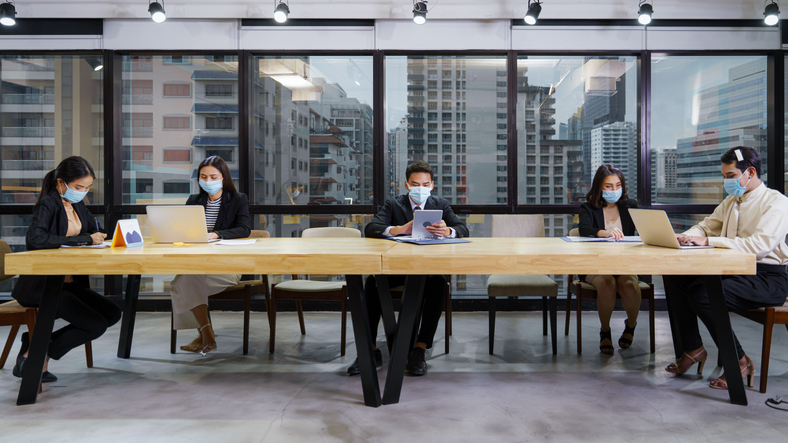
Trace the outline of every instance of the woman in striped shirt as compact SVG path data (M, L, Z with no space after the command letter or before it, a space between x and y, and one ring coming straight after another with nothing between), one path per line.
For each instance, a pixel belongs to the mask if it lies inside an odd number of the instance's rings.
M247 195L236 191L226 162L218 156L210 156L200 163L198 169L198 182L201 193L189 196L186 205L204 205L209 239L248 238L252 229ZM173 325L175 329L197 328L200 335L187 345L181 346L181 350L205 354L217 349L214 333L208 317L208 297L240 282L241 275L177 275L171 284L171 290L173 311Z

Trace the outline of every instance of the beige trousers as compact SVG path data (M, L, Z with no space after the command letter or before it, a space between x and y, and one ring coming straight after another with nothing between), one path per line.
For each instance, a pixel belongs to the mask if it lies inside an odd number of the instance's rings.
M208 303L208 297L221 292L227 288L240 282L241 275L177 275L171 283L171 292L174 321L173 325L176 330L185 329L200 328L191 310L196 307Z

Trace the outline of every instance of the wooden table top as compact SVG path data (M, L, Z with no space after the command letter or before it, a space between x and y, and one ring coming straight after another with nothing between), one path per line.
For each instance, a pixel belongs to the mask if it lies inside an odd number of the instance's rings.
M66 275L91 274L95 275L188 274L306 274L381 274L381 254L396 245L394 241L360 238L266 238L257 240L254 245L236 246L209 244L193 244L178 246L171 244L157 244L147 243L143 247L94 249L88 248L67 248L21 252L5 255L5 273L28 275Z
M400 243L383 254L382 265L383 274L456 274L460 275L483 274L598 274L613 275L620 274L659 275L682 274L755 274L756 260L754 255L734 250L721 248L688 250L680 250L634 243L594 242L576 243L566 242L558 238L470 238L471 243L439 245L419 245Z

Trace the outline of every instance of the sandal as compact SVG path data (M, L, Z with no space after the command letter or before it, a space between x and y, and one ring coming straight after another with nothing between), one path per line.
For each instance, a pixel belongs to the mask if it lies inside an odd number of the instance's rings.
M204 356L208 353L214 351L218 349L218 347L215 341L215 336L213 332L212 327L210 323L209 323L198 329L202 338L202 332L206 327L210 328L209 330L210 334L213 338L213 340L204 345L200 351L199 351L202 356ZM203 339L202 343L206 343L206 340Z
M745 355L746 362L746 366L741 370L741 376L746 377L747 381L747 386L751 388L753 387L753 376L755 372L754 366L751 360ZM726 378L724 373L722 376L717 379L710 381L709 387L714 389L718 389L727 390L728 388Z
M634 338L634 331L637 324L630 328L626 319L625 320L625 328L621 336L618 341L619 345L622 349L626 349L630 347L632 343L632 339ZM627 338L624 336L628 334L632 338Z
M605 331L600 329L600 342L599 349L603 354L610 355L614 354L614 349L612 345L612 341L611 330ZM610 340L611 344L605 344L601 343L605 340Z
M676 374L683 374L689 370L694 363L699 363L697 374L701 374L707 358L707 351L702 346L700 350L693 355L691 355L686 352L675 362L669 365L664 369L668 372Z
M202 335L197 335L199 336L186 345L180 346L180 350L184 351L196 353L200 352L203 346L202 343Z

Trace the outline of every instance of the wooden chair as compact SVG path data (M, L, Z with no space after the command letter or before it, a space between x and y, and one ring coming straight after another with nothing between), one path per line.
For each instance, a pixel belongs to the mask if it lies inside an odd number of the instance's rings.
M266 304L266 310L270 312L269 306L270 300L268 275L262 275L261 280L243 280L238 284L230 287L219 293L209 296L209 300L240 300L244 302L243 352L244 356L248 354L248 350L251 302L251 298L262 294L265 296ZM174 328L174 317L171 313L171 330L170 351L173 355L176 351L177 331ZM266 231L262 230L252 230L249 238L269 238L270 234Z
M445 346L444 346L446 355L450 352L450 341L449 339L452 334L452 309L451 305L452 301L451 288L451 276L447 276L447 284L445 290ZM401 299L404 290L404 286L398 286L390 289L390 292L393 299ZM416 336L420 322L416 322L415 325L414 338Z
M578 355L582 353L581 307L583 299L596 299L597 295L596 288L590 284L580 280L575 280L573 275L568 275L568 281L566 311L565 335L569 334L571 303L573 293L577 298L576 308L577 316L577 349ZM642 299L648 300L649 306L648 313L649 325L650 353L655 353L655 325L654 314L655 310L654 293L654 284L638 281ZM570 236L579 236L579 229L576 228L570 231ZM620 295L616 293L616 298L620 300Z
M270 326L269 347L269 352L273 354L275 347L276 312L276 301L281 300L295 300L298 312L301 334L305 335L305 325L301 300L329 300L341 302L341 355L345 356L346 340L347 308L347 293L345 281L328 281L300 280L297 275L292 275L293 280L284 282L274 285L271 289L271 297L269 305L269 322ZM342 237L357 238L361 237L361 232L355 229L340 227L306 228L302 234L302 238L333 238Z
M496 312L495 302L497 297L516 297L525 296L542 298L543 322L543 335L547 336L548 310L550 315L552 349L553 355L557 355L557 306L558 284L551 278L545 275L490 275L487 287L489 299L489 354L493 356ZM544 237L544 215L492 215L492 237Z
M760 392L765 393L767 388L769 361L773 327L776 324L783 324L788 330L788 300L783 306L762 308L745 311L735 311L737 314L754 321L764 326L763 333L760 382Z

